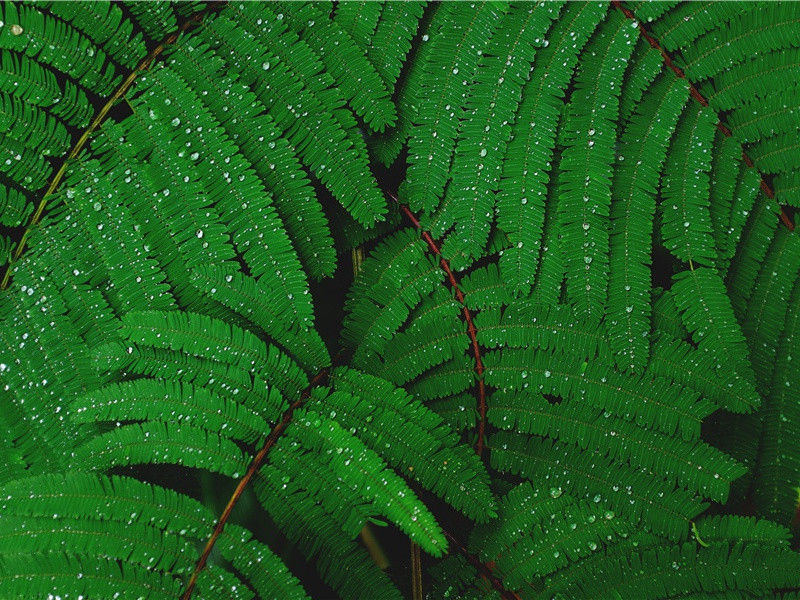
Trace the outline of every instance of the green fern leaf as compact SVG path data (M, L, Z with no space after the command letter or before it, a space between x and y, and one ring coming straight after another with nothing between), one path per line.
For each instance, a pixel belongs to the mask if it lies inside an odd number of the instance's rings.
M660 169L666 154L665 147L672 135L682 108L689 98L685 84L668 73L651 86L621 138L620 162L615 174L612 191L615 200L612 204L609 269L608 316L610 343L620 365L632 371L641 370L646 363L649 354L650 288L649 256L652 245L653 216L655 211L655 196Z

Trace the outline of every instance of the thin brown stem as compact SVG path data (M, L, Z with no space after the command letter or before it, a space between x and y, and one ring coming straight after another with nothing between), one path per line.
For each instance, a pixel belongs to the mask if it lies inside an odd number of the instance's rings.
M690 82L681 68L677 66L670 56L655 37L650 34L641 22L631 10L623 6L620 0L612 0L612 4L628 18L636 22L641 36L649 43L651 47L659 51L663 58L665 65L673 71L678 78L687 79L690 95L704 107L709 107L709 102L695 86ZM760 178L760 188L768 198L774 199L775 193L755 166L753 161L743 149L742 159L749 168L755 169ZM792 232L795 227L784 206L780 206L780 221ZM717 129L727 137L732 137L732 130L720 120L716 125Z
M438 245L429 232L422 229L420 221L409 207L403 204L394 194L387 192L388 196L394 201L416 229L420 231L422 239L426 242L431 252L439 258L439 264L446 274L450 285L454 292L456 298L462 307L462 313L467 326L467 333L470 339L475 361L475 371L478 375L478 406L480 417L478 428L478 438L475 448L477 454L481 456L485 445L486 413L486 396L485 385L482 377L484 369L472 315L466 304L463 293L448 261L444 258ZM501 597L507 600L521 600L517 593L505 588L502 582L494 573L491 566L484 563L478 558L470 553L467 549L454 535L443 529L444 534L450 545L451 549L455 548L478 572L480 576L491 584L494 589L500 593ZM415 583L413 554L414 550L412 544L412 591Z
M411 542L410 544L411 562L411 571L412 575L411 579L412 587L412 600L423 600L424 597L423 592L421 559L420 548L418 544Z
M384 570L388 568L390 564L388 557L379 543L372 529L369 524L365 524L360 533L360 537L362 542L366 548L376 566L381 570Z
M310 395L312 389L322 383L328 377L329 369L325 368L313 378L297 400L291 404L271 431L262 447L252 460L245 474L240 480L220 516L215 527L202 552L196 564L181 600L189 600L197 583L197 578L204 568L216 542L223 530L235 506L240 499L245 489L262 465L269 452L292 421L294 411L301 407Z
M467 326L467 334L470 340L475 363L475 371L478 377L478 409L479 413L478 434L475 449L479 456L483 454L486 423L486 392L483 378L484 368L482 361L480 349L477 339L477 331L474 325L472 314L466 304L464 296L458 281L450 267L448 260L444 258L438 245L429 232L423 229L416 215L393 194L388 192L388 196L396 203L415 228L421 232L421 237L427 244L431 252L439 258L439 264L446 274L451 288L454 292L457 301L461 304L463 316Z

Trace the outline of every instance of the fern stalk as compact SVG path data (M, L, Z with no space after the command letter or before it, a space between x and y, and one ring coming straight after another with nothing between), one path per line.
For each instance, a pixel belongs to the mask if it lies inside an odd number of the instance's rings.
M420 549L419 545L411 541L410 546L412 574L411 580L412 586L412 600L423 600L424 597L422 581L422 571Z
M620 0L612 0L612 4L637 25L640 35L655 49L662 55L665 64L679 79L687 79L690 95L704 107L709 107L709 102L687 77L682 69L677 66L669 54L661 45L658 40L649 33L642 23L631 10L623 6ZM753 161L743 149L741 158L749 168L755 169L759 176L761 189L769 199L774 199L775 192L755 166ZM786 211L786 206L780 206L780 220L790 231L794 231L794 224ZM732 131L720 119L715 127L727 137L732 137Z
M477 339L477 333L470 310L467 306L463 293L447 259L443 256L439 247L428 231L423 230L420 222L408 206L402 204L396 196L389 193L390 198L397 203L401 210L411 222L416 229L421 231L421 235L427 244L431 252L439 258L439 264L446 273L448 280L457 300L462 305L462 313L467 326L467 333L469 337L475 362L475 371L478 377L478 408L479 412L478 437L475 447L476 452L480 457L483 453L487 410L485 384L483 379L484 367Z
M431 252L439 258L439 264L447 275L449 284L462 308L462 313L466 323L475 362L475 371L478 376L478 408L480 417L478 424L478 438L474 448L479 457L483 454L486 423L486 414L487 410L485 384L483 378L484 367L477 339L477 330L474 325L472 315L466 304L464 295L447 259L443 256L438 245L429 232L424 230L415 214L392 193L387 192L388 196L396 203L415 228L421 232L421 237L427 244ZM515 592L508 590L494 574L491 567L472 555L461 542L446 530L441 529L451 546L456 548L492 587L506 600L521 600ZM412 560L412 590L415 597L422 597L422 589L420 575L421 566L418 564L419 548L412 544L412 557L416 556L416 560Z
M285 410L278 423L273 427L264 444L252 460L245 474L239 481L218 520L213 531L196 563L181 600L189 600L196 585L198 577L206 566L207 561L233 510L240 499L245 489L259 469L270 451L291 422L295 411L301 407L311 394L311 390L320 385L327 378L330 369L326 367L314 376L307 387L298 398Z

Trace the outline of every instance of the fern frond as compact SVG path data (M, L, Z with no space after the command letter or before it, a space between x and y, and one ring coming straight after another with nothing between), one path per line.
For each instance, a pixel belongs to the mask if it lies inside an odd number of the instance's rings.
M223 397L237 397L238 402L268 420L286 410L287 404L277 387L270 387L260 373L233 365L193 356L172 350L142 346L129 346L121 342L100 345L95 349L93 357L95 365L108 381L117 381L128 377L145 376L167 381L174 380L202 387L212 394Z
M620 94L620 118L623 123L628 122L633 114L646 91L657 77L664 69L662 56L656 52L652 52L651 46L644 40L640 38L635 46L633 54L629 62L629 68L625 75ZM668 2L657 3L662 6Z
M714 406L695 392L673 385L671 381L618 373L610 365L561 351L547 353L531 349L508 349L490 352L485 355L486 383L502 390L523 390L530 389L564 398L581 398L583 402L617 415L644 427L659 430L668 435L678 434L685 440L697 439L700 431L700 422L713 411Z
M515 120L507 150L496 202L497 225L509 238L500 263L505 278L516 293L524 293L529 289L536 272L544 218L544 206L554 145L565 94L581 49L605 14L608 6L592 3L568 3L547 37L547 46L537 53L532 69L548 74L548 77L530 77L523 88L518 114L527 116Z
M535 302L517 302L507 307L502 313L497 309L484 309L476 318L476 326L478 330L478 340L485 348L535 348L543 350L561 350L591 360L598 355L608 361L611 355L603 328L599 322L589 320L576 325L574 311L570 306L556 304L548 305Z
M685 3L671 2L652 4L641 1L635 10L636 15L646 22L648 27L666 49L671 50L687 48L697 41L701 36L736 16L746 16L754 7L750 5L743 5L739 7L712 2Z
M775 231L775 223L778 217L779 207L771 200L758 195L756 191L752 196L753 203L751 211L749 207L741 211L741 237L726 277L726 285L735 314L739 319L743 319L747 302L751 295L760 269L760 265L766 254ZM747 186L749 191L753 183L757 184L751 176ZM731 218L738 213L735 209ZM748 193L746 197L750 199L752 195Z
M101 3L16 0L0 8L0 263L7 263L0 301L0 597L303 599L313 595L400 600L406 591L403 558L382 571L358 539L372 523L389 549L412 542L412 596L472 598L794 598L800 565L791 530L797 518L797 384L792 361L800 293L792 204L796 195L798 21L791 6L701 2L555 3Z
M746 595L761 597L785 586L790 577L785 569L800 566L796 554L787 548L769 544L737 545L732 541L725 543L716 543L707 548L699 548L690 542L676 546L666 546L637 551L592 565L556 597L565 598L592 594L600 598L617 598L632 594L642 598L687 597L693 593L702 597L731 590L735 597ZM598 590L596 584L598 580L609 581L609 589Z
M564 293L565 263L565 257L569 251L564 247L558 220L560 198L560 177L562 173L560 166L561 153L555 153L552 160L553 170L549 183L549 188L545 202L550 208L545 215L542 229L541 250L534 286L533 294L538 302L542 304L554 304L561 301ZM559 127L558 141L563 141L564 127ZM503 256L510 258L514 254L509 254L509 250L504 250ZM520 295L520 291L516 291L516 295ZM561 123L563 123L563 110Z
M377 600L398 600L403 597L386 574L378 569L370 560L365 550L355 542L342 536L341 523L326 512L315 499L303 493L291 476L267 464L259 473L259 477L253 487L260 502L268 511L274 521L300 549L308 558L315 558L315 567L334 590L344 598L351 599L359 598L365 586Z
M466 447L457 445L457 439L442 423L442 418L402 391L375 377L347 369L336 369L331 376L333 388L348 394L334 394L319 400L338 415L339 411L346 411L345 415L339 415L339 420L344 427L353 426L364 430L360 435L376 452L380 447L391 464L433 491L477 522L483 522L494 513L494 502L477 456ZM404 426L397 433L391 432L393 421L399 421L400 416ZM424 462L418 460L420 449L431 458ZM368 429L363 427L364 422L374 424Z
M0 225L11 227L19 226L28 219L33 210L33 206L27 203L27 198L18 190L12 187L0 186Z
M100 3L80 1L70 3L50 1L39 3L51 13L71 25L91 40L116 62L128 69L133 69L138 61L146 54L142 32L135 32L133 22L125 17L120 6L113 3ZM137 9L143 9L145 5L136 5L131 11L135 13ZM163 28L158 40L163 36Z
M680 44L682 57L686 66L687 77L696 82L712 78L721 72L750 59L752 55L750 49L757 46L762 54L793 47L794 40L800 31L797 15L790 4L776 3L763 6L754 12L750 7L741 10L737 7L709 7L704 16L711 30L699 37L691 40L686 35L674 40Z
M31 151L22 143L8 136L0 134L0 142L2 149L0 156L0 172L13 181L32 189L37 189L44 186L52 173L52 169L42 156Z
M730 223L736 196L744 191L739 186L748 178L747 173L753 176L752 171L740 160L741 148L734 138L726 136L719 130L716 134L714 146L716 150L712 155L709 207L713 234L718 258L716 265L718 272L725 274L729 265L738 236L731 235ZM751 188L753 196L757 189Z
M443 282L444 274L438 265L425 254L424 245L414 229L404 229L390 236L376 249L370 260L365 261L360 274L355 283L346 307L348 315L344 321L343 340L355 347L353 363L357 367L372 354L383 351L387 342L399 329L413 309L422 298Z
M65 153L70 143L69 135L63 123L35 105L24 103L19 97L7 94L0 94L0 130L7 132L10 138L23 145L27 151L38 151L44 156L50 156Z
M230 68L240 73L240 80L252 88L304 162L334 194L355 219L367 226L381 219L386 211L386 206L367 167L366 148L353 148L354 140L343 126L355 127L355 120L345 118L337 91L327 86L324 77L319 83L314 80L323 67L310 48L296 41L289 50L287 46L292 39L286 32L286 26L272 14L268 20L263 20L265 8L246 4L231 8L200 31L200 38L218 52ZM269 51L255 43L256 35L260 36L261 44L272 42Z
M537 50L543 47L545 36L562 8L560 3L513 6L502 16L480 58L469 91L449 172L450 180L441 203L432 219L431 232L437 236L454 228L443 245L442 252L457 266L467 259L479 257L488 238L494 202L494 194L499 184L508 141L512 132L511 127Z
M734 65L730 69L723 72L714 79L713 87L703 91L707 92L706 97L713 108L718 111L725 111L730 110L744 103L746 98L765 98L779 89L785 88L780 81L794 81L793 77L798 68L798 57L800 57L800 48L790 48L781 53L779 61L774 54L766 54L749 61Z
M174 464L216 472L236 479L246 471L248 461L246 456L236 444L228 439L203 429L189 425L152 421L139 424L122 425L91 439L75 449L71 464L71 468L101 470L130 465L155 464Z
M432 36L435 40L442 26L449 26L448 20L449 10L443 10L443 5L433 5L428 14L420 24L420 31L424 32L420 39L421 43L410 52L407 71L404 77L399 80L396 96L396 104L398 108L398 120L394 129L374 140L371 149L376 159L386 166L389 166L396 160L413 129L415 117L419 107L419 101L422 85L427 76L427 65L432 58L435 45L426 43Z
M287 398L295 398L308 384L308 378L292 360L273 346L267 346L253 334L234 325L196 313L146 311L125 314L122 319L120 336L129 343L152 348L177 351L201 358L205 358L237 367L251 373L258 373L269 381L274 380Z
M770 137L781 131L785 132L794 130L797 125L797 116L795 110L785 110L794 103L792 88L774 91L762 101L748 102L726 114L726 121L733 131L737 139L744 143L756 142L761 139ZM763 107L759 106L763 103Z
M465 296L465 303L470 310L480 310L490 307L511 304L512 296L499 267L494 262L485 266L477 268L462 279L461 286Z
M362 2L346 0L337 4L335 9L334 20L350 35L353 40L361 49L366 51L369 46L385 6L385 2Z
M177 20L172 6L179 3L165 2L160 3L149 3L135 4L131 9L131 11L144 34L151 39L157 39L161 37L164 30L171 31L175 29L177 25Z
M284 4L276 3L276 7L285 11L289 27L299 35L320 57L328 72L334 79L357 115L363 118L365 123L374 131L381 132L388 126L392 126L396 120L395 108L389 97L390 93L374 66L367 59L363 49L359 47L345 30L339 26L338 21L332 19L313 3L292 3Z
M800 271L800 237L782 227L776 230L768 251L764 258L750 298L747 304L746 315L742 322L742 332L748 342L750 361L756 376L759 391L764 395L768 395L772 387L771 372L776 360L777 349L786 318L793 305L789 301Z
M412 209L432 212L442 198L460 127L461 114L465 109L467 94L464 88L474 82L479 61L478 49L483 50L508 7L505 3L482 2L474 7L459 3L443 5L434 18L444 19L449 29L447 35L436 36L431 40L428 60L422 64L425 78L418 82L419 88L414 94L419 103L413 118L414 126L408 143L409 149L408 170L402 196Z
M224 69L225 63L204 45L196 46L179 43L171 56L170 66L199 91L198 99L206 105L237 145L239 150L273 196L274 206L288 235L309 275L316 278L333 273L336 261L328 227L305 171L301 167L296 151L282 135L273 118L266 112L266 108L244 84L239 83L239 92L235 91L237 80ZM269 150L269 161L263 161L264 144ZM245 212L251 203L243 200L241 207ZM204 75L195 81L198 72ZM238 100L234 105L229 100Z
M707 268L698 268L679 273L674 276L671 291L675 302L682 315L683 321L698 349L711 351L716 361L716 371L732 369L745 386L754 387L754 377L748 359L748 351L742 331L732 309L722 280L714 270Z
M708 172L711 168L712 146L716 129L716 114L694 102L687 106L679 122L666 158L660 192L660 210L662 219L660 231L664 245L679 259L688 263L712 267L715 263L716 255L712 231L712 224L709 205L709 179Z
M565 115L564 140L567 146L561 155L559 184L563 194L559 201L559 223L565 249L566 291L575 307L576 316L590 318L601 314L607 295L609 238L608 223L611 201L611 172L615 161L616 123L619 113L619 96L626 67L635 46L635 35L624 16L614 10L596 32L584 51L573 94Z
M597 496L612 509L611 519L615 511L636 523L640 522L657 533L674 540L685 539L688 532L690 519L701 513L706 507L695 494L679 488L644 469L619 464L595 451L576 453L568 446L549 440L501 432L490 437L491 463L494 468L521 476L530 481L548 480L551 485L577 498L593 499Z
M508 546L498 552L495 548L497 570L507 585L513 589L523 589L526 584L569 564L596 551L612 539L627 536L631 529L630 525L602 505L592 501L574 499L563 493L558 486L549 490L528 488L527 499L535 499L534 506L549 513L548 518L542 518L533 523L514 521L520 528L517 532L523 532L523 536L515 535ZM506 497L506 503L521 497L511 493ZM520 510L516 507L508 507L509 512ZM498 542L494 539L490 539L490 545Z
M113 557L131 546L108 534L111 526L134 535L138 533L144 540L153 538L153 532L163 531L167 543L161 552L170 547L202 538L212 523L212 515L200 503L173 491L126 477L70 472L29 477L6 483L2 488L5 495L4 510L9 516L35 518L57 525L60 521L69 523L72 531L85 535L101 526L108 535L97 537L99 543L119 546L102 553ZM279 589L289 597L306 597L302 589L276 556L242 529L232 526L224 535L220 550L249 581L262 581L262 590ZM82 582L80 576L68 583L80 590L86 586L97 585L91 569L82 572L89 582ZM91 558L93 551L88 545L83 552L74 546L69 554L82 561ZM149 581L156 581L164 574L153 570L153 562L147 559ZM117 578L117 585L126 585L129 573L111 572L108 576ZM135 568L135 554L128 554L122 567ZM182 561L188 560L192 553L189 549ZM70 564L62 558L61 568ZM34 548L34 552L42 552L43 548ZM56 561L58 555L50 554Z
M79 422L144 421L178 422L194 425L212 432L220 432L223 436L255 444L261 439L268 428L266 422L259 415L233 400L213 394L203 388L191 385L143 378L109 385L77 399L71 406L72 417Z
M468 431L475 429L478 424L479 415L474 406L475 403L473 395L469 393L461 393L428 402L427 405L454 431L461 434ZM474 371L470 366L469 371Z
M366 48L367 56L390 90L395 86L403 66L403 60L408 54L412 46L412 39L416 35L426 5L426 1L410 1L400 4L389 2L385 2L369 46Z
M701 517L696 523L699 537L706 542L732 540L751 542L776 542L779 546L789 541L789 530L778 524L765 520L735 515L715 515Z
M651 470L680 486L720 502L725 502L731 481L744 474L743 467L717 450L701 442L689 442L657 432L651 432L602 410L590 410L567 399L552 405L543 398L532 398L528 395L494 394L488 415L489 421L500 429L511 430L548 437L566 444L577 444L581 450L596 449L622 463L629 462Z
M674 338L683 341L688 341L691 337L683 322L678 308L675 302L673 294L668 290L661 288L655 288L653 291L654 302L653 303L653 328L655 332L665 333Z
M54 590L73 590L76 596L92 593L112 598L114 594L125 594L129 597L176 597L180 592L182 583L177 579L160 571L151 571L133 564L122 563L118 560L101 556L76 557L62 554L49 553L43 554L0 556L0 570L8 574L4 589L13 597L46 597ZM85 576L76 581L76 573Z
M0 48L11 50L34 60L66 75L85 89L104 96L110 95L120 82L120 75L116 73L113 65L106 61L105 53L94 45L92 41L73 28L40 11L37 7L8 3L3 5L3 19L6 26L0 30ZM11 25L17 25L19 29L13 29Z
M264 545L254 538L252 534L244 528L236 526L229 526L220 540L219 548L221 553L239 573L243 574L249 586L253 588L259 597L266 598L273 595L290 600L303 600L309 598L297 579L291 574L281 560ZM219 593L230 593L230 586L223 590Z
M25 101L47 109L70 125L77 126L86 126L91 114L91 109L85 93L69 80L65 81L63 87L59 84L54 74L38 62L24 55L4 49L0 51L0 72L3 76L0 80L0 91L15 94Z
M795 278L794 286L788 298L787 311L772 363L773 367L770 380L771 391L765 398L765 406L761 416L763 424L759 446L753 486L753 496L761 514L774 518L783 524L794 524L798 502L797 482L798 462L797 438L795 434L800 416L799 406L796 401L797 371L790 367L800 325L800 286Z
M435 367L425 372L425 377L411 383L408 388L413 395L423 400L428 400L462 392L475 383L474 365L472 359L462 355Z
M648 91L622 136L620 156L612 187L611 228L609 268L610 272L607 313L610 342L619 364L632 371L640 371L646 363L649 353L648 333L650 316L650 250L652 246L653 220L659 173L666 154L666 145L671 138L683 107L689 98L686 84L668 72L657 80Z
M310 449L319 454L331 455L329 466L343 480L357 481L360 494L366 500L375 503L389 519L394 522L425 550L435 556L440 556L446 549L447 543L432 515L417 499L415 495L396 474L385 468L382 459L332 420L310 410L297 414L296 424L291 430Z
M677 383L700 393L704 398L729 411L739 413L750 412L759 407L761 401L753 387L730 369L717 369L718 359L712 352L695 349L688 343L672 336L666 330L657 334L653 341L651 359L648 371L656 376L671 379Z
M295 294L307 297L308 292L299 270L289 269L287 276L296 278L292 288L297 292L284 295L284 290L269 285L265 277L257 280L237 272L229 273L222 269L209 266L199 266L190 276L190 280L202 294L208 289L208 296L226 306L252 323L284 347L285 353L295 357L299 364L311 372L315 372L331 362L328 352L318 333L311 326L313 311L310 300L306 302L293 302Z

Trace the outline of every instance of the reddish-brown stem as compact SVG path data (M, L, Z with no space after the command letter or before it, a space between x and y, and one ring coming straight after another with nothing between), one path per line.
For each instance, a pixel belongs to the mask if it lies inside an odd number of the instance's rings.
M506 600L521 600L519 596L516 592L506 589L501 580L496 577L490 567L485 564L467 550L460 542L457 538L447 531L442 530L451 547L455 547L479 573L481 577L488 581L497 592Z
M252 460L245 474L240 480L220 516L214 529L203 550L196 564L181 600L189 600L196 585L198 576L205 567L209 556L226 523L248 484L260 468L268 453L292 421L294 411L298 409L310 395L312 389L321 383L329 375L326 367L316 375L295 402L291 404L271 431L262 447Z
M692 83L688 81L683 70L677 66L667 52L660 44L657 39L650 34L631 10L623 6L620 0L612 0L612 4L628 18L636 22L641 36L655 49L659 51L663 58L665 65L673 71L678 78L686 79L689 85L689 91L691 96L704 107L709 106L709 102ZM756 169L760 178L760 188L768 198L773 199L775 195L774 191L765 180L763 176L756 168L751 159L743 149L743 160L748 167ZM780 220L790 231L794 231L794 224L783 206L781 206ZM727 137L732 137L731 129L720 120L715 127Z
M421 237L427 244L430 251L439 258L439 264L446 274L451 288L457 300L461 305L463 314L471 344L475 361L475 371L478 376L478 407L480 418L478 426L478 437L475 448L476 453L481 456L483 451L486 425L486 395L483 377L484 368L481 357L480 349L477 339L477 333L471 313L467 307L463 293L447 259L443 257L439 246L428 231L424 230L415 214L392 193L387 192L388 196L396 203L415 228L421 232ZM505 588L501 580L495 576L490 566L482 562L468 551L464 545L454 536L447 531L442 530L452 548L455 547L479 573L481 577L490 583L494 589L500 593L501 597L507 600L520 600L519 596L514 592Z
M475 371L478 377L478 409L479 413L478 434L475 449L477 454L481 457L484 447L484 443L486 423L486 412L487 408L485 386L483 379L484 368L481 357L480 349L477 339L477 333L471 313L467 307L463 293L447 259L443 257L438 245L429 232L424 230L414 213L394 195L388 192L386 194L392 199L411 222L413 226L421 232L421 237L427 244L431 252L439 258L439 264L447 276L449 284L462 308L462 312L467 328L467 334L470 340L475 363Z

